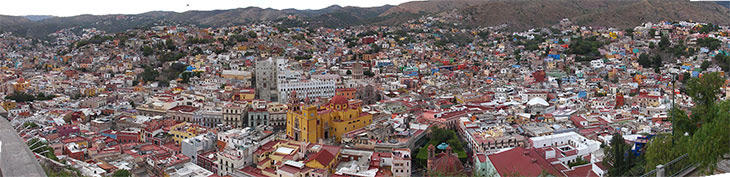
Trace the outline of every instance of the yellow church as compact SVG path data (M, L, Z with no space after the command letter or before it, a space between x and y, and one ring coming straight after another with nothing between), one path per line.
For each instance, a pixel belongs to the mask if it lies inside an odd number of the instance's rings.
M289 109L287 113L286 133L288 137L296 141L300 141L316 143L322 139L333 139L339 143L344 133L362 128L368 125L372 122L372 115L368 113L363 112L359 104L352 104L343 96L338 95L333 97L328 103L320 106L312 105L300 105L296 96L296 92L292 92L289 105Z

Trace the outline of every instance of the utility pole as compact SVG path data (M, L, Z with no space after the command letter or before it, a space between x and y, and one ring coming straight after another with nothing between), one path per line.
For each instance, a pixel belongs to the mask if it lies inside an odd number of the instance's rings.
M672 130L672 134L674 137L675 133L675 127L676 123L674 119L674 115L675 103L675 97L676 93L675 89L676 81L676 75L674 74L672 74L672 104L670 116L671 116ZM672 143L674 143L674 138L672 138Z

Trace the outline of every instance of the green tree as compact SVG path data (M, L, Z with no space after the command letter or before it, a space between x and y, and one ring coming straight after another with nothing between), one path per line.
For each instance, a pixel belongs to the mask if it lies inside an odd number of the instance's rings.
M652 59L652 63L654 68L657 69L661 67L662 65L662 59L660 55L659 54L655 54L655 55Z
M598 41L596 36L591 36L593 37L583 38L574 38L571 43L569 49L565 52L569 54L584 55L590 58L592 58L601 55L598 51L599 48L603 46L602 42Z
M667 36L666 35L662 35L659 43L658 44L659 48L662 50L666 49L668 46L669 48L670 42Z
M621 134L615 133L610 141L610 146L606 147L604 150L605 157L603 162L605 166L610 166L608 173L609 176L624 176L626 172L630 170L632 166L632 157L633 153L631 153L629 145L625 143L625 141Z
M634 37L633 32L634 34L634 29L630 28L628 28L623 31L625 31L627 36L629 36L633 38Z
M36 97L30 94L23 92L16 92L12 94L5 97L6 100L13 100L17 102L31 102L37 99L36 98Z
M351 75L352 73L352 71L351 70L347 70L346 73L347 75Z
M112 175L112 177L130 177L131 175L131 174L128 170L122 169L118 170L116 170Z
M722 44L722 42L715 38L708 37L704 38L701 38L697 39L697 45L699 45L701 47L705 47L712 51L718 49Z
M568 164L569 167L572 167L582 165L590 163L589 162L579 157L576 157L575 161Z
M639 57L638 62L642 67L647 68L651 67L652 66L652 62L649 58L648 54L644 53L642 53Z
M154 49L151 47L146 45L142 47L143 55L146 56L152 55L154 53Z
M717 54L713 59L723 70L724 71L730 71L730 56L727 56L723 54Z
M370 77L376 76L375 75L375 73L370 70L365 70L363 73L363 75Z
M685 153L689 154L691 163L697 164L700 172L707 174L713 172L716 164L721 156L730 152L730 112L730 101L727 100L717 103L716 102L720 93L720 88L724 83L724 79L717 73L708 73L699 78L693 78L689 80L686 86L686 93L695 101L695 106L691 109L692 115L689 117L682 111L675 109L672 111L674 131L674 136L657 137L657 139L650 141L646 152L648 169L657 164L662 164Z
M177 48L173 40L169 38L165 41L166 48L173 51Z
M159 72L155 70L151 67L150 66L146 66L145 68L144 66L144 71L137 77L141 77L143 81L145 81L146 82L155 80L159 75Z
M692 78L688 83L686 87L688 96L692 97L696 105L704 108L711 107L717 99L717 97L721 90L719 89L724 83L724 78L721 77L719 73L715 72L703 75L703 77L696 78Z
M645 153L646 163L646 171L649 171L653 169L658 165L667 163L681 156L686 153L685 149L681 146L677 146L683 143L688 143L689 138L685 138L684 141L679 141L673 142L674 138L668 134L659 134L654 137L647 145Z
M36 123L32 122L27 122L23 124L23 127L31 128L31 129L39 127L38 126Z
M703 61L701 65L701 68L704 72L711 64L711 62L707 61Z
M702 33L707 33L715 31L716 31L720 28L718 26L711 24L713 23L709 23L706 25L702 26L702 28L700 28L699 32Z

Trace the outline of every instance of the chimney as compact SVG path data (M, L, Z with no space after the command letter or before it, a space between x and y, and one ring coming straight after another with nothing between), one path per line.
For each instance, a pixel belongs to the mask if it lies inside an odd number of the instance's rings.
M528 156L529 152L530 151L525 150L524 152L523 150L523 155L526 156Z
M536 163L537 160L535 158L531 158L531 162L534 163Z

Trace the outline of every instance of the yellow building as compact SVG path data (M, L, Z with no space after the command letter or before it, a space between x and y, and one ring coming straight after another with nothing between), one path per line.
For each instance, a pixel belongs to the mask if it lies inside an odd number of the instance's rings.
M169 133L172 137L176 144L180 144L182 140L183 140L197 136L197 135L206 133L207 131L203 128L194 124L184 122L175 125L171 127Z
M3 101L1 107L5 109L3 110L9 111L7 110L14 109L16 106L17 108L17 103L14 101L5 101L4 103Z
M322 145L317 146L312 148L317 152L310 155L306 161L305 159L305 166L312 168L319 169L323 169L327 170L330 174L335 172L335 166L338 162L341 154L341 148L336 146Z
M13 87L16 92L24 92L30 87L30 83L24 80L26 79L23 78L19 78L14 84L13 82Z
M91 97L96 96L97 92L97 88L93 87L89 87L91 88L85 88L84 91L84 95L87 96Z
M370 124L372 120L372 115L361 111L360 105L349 104L347 99L343 96L334 96L327 104L320 107L308 105L309 106L302 106L297 103L296 92L292 92L289 105L290 108L287 114L286 132L288 137L296 141L317 142L321 139L326 139L333 138L337 142L341 141L342 135L346 133L366 126Z
M255 90L253 89L241 89L237 91L233 91L233 93L231 97L232 100L253 100L255 95Z

